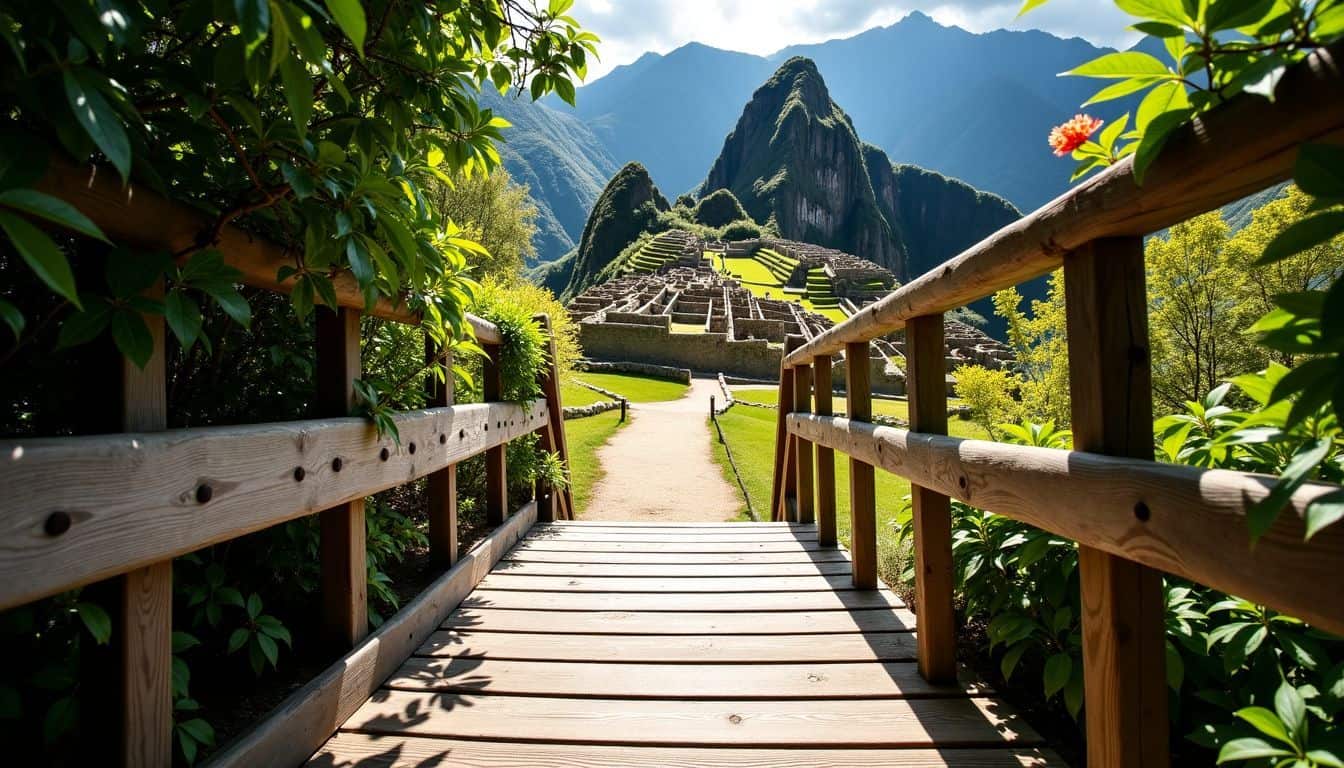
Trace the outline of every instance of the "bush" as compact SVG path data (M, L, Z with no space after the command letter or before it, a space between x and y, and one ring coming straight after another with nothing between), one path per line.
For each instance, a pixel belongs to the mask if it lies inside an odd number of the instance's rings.
M694 211L694 218L695 222L705 226L715 228L722 227L734 222L750 218L732 192L726 189L718 189L702 199L696 204Z
M763 236L761 227L749 219L745 219L733 222L723 227L718 234L718 239L730 241L757 239Z

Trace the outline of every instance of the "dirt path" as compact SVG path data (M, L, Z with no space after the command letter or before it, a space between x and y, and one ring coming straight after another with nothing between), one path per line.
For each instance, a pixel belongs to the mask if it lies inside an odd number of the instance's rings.
M593 490L587 509L579 517L584 520L677 521L722 521L734 518L742 503L712 458L708 418L710 396L722 397L716 380L695 378L683 399L668 402L631 404L631 424L617 431L610 441L599 449L596 456L606 473Z

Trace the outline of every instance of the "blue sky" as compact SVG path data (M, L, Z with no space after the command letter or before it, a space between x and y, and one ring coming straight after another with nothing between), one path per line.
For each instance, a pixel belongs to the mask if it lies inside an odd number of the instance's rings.
M1053 0L1020 19L1015 19L1022 0L937 0L929 3L916 0L577 0L570 14L602 37L601 61L590 64L589 82L649 51L665 53L691 41L726 49L766 55L786 46L851 36L868 28L892 24L913 10L920 10L946 25L956 25L975 33L1001 28L1016 29L1037 28L1063 37L1078 36L1100 45L1124 46L1138 37L1126 31L1129 19L1108 0Z

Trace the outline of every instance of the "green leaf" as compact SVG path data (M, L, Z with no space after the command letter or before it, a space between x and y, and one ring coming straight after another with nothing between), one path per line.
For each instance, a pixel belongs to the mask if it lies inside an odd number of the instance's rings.
M1126 13L1137 17L1165 22L1184 27L1189 25L1190 19L1181 0L1115 0L1116 6Z
M11 329L16 339L20 337L25 326L25 319L23 315L14 305L7 301L0 299L0 320L3 320Z
M93 603L79 602L76 606L76 610L83 624L99 645L107 644L111 638L112 627L110 618L103 608Z
M196 718L185 722L179 723L178 727L187 732L193 739L204 744L213 744L215 739L215 732L208 722L203 719Z
M1149 54L1133 51L1106 54L1066 72L1066 75L1116 79L1149 76L1171 76L1172 74L1162 62Z
M88 309L73 313L63 321L58 337L57 348L62 349L80 345L91 341L102 333L108 326L111 316L111 307L100 300L88 302Z
M1191 113L1187 108L1164 113L1153 119L1144 132L1144 136L1134 157L1133 168L1136 183L1141 185L1148 169L1158 156L1172 132L1185 123L1189 118Z
M227 647L227 653L234 653L246 644L251 635L248 629L240 627L234 630L230 636Z
M1294 181L1301 190L1316 197L1335 198L1344 198L1344 147L1318 144L1308 144L1301 147L1294 170Z
M67 696L57 700L48 708L44 719L43 728L44 741L49 744L55 744L64 735L74 728L79 718L79 708L77 699L72 696Z
M1344 232L1344 211L1327 211L1293 223L1282 231L1270 242L1262 256L1254 263L1259 266L1274 263L1329 241Z
M312 116L313 108L313 90L312 80L302 62L295 56L287 55L281 60L280 73L287 102L300 137L304 136Z
M82 213L61 199L30 189L11 189L0 193L0 203L63 226L104 242L110 242L98 227Z
M1133 77L1107 86L1099 91L1083 103L1084 107L1093 104L1120 98L1162 82L1167 78L1159 77Z
M245 56L250 57L265 40L269 32L271 24L270 7L267 0L232 0L245 47Z
M128 181L131 163L131 149L126 132L116 113L97 89L88 85L77 76L77 70L66 70L63 75L64 85L68 102L77 120L87 134L118 171L124 183Z
M250 305L244 297L231 285L225 286L208 286L204 290L231 319L245 328L250 327L250 322L252 318Z
M1025 0L1025 1L1017 16L1019 18L1032 10L1045 4L1049 0Z
M556 91L560 98L570 105L574 106L576 97L574 85L568 78L562 77L554 77L550 79Z
M67 259L51 238L31 223L14 214L0 211L0 225L30 269L52 290L78 307L82 307L76 288L73 274Z
M200 645L200 641L193 635L189 633L175 630L172 634L172 652L175 654L181 653L194 647Z
M1304 740L1305 733L1306 713L1305 703L1302 696L1292 684L1284 681L1276 691L1274 699L1275 712L1282 723L1296 740Z
M1247 510L1247 519L1253 541L1258 540L1273 524L1282 509L1297 489L1308 480L1311 474L1329 452L1332 444L1330 438L1322 438L1311 443L1299 450L1286 465L1280 478L1267 496Z
M1305 539L1309 540L1322 529L1344 518L1344 491L1335 491L1310 503L1305 511L1306 532Z
M1047 699L1052 697L1061 690L1069 681L1073 668L1073 659L1066 653L1056 653L1049 658L1044 666L1043 678L1044 692Z
M263 605L260 596L255 593L251 593L247 599L246 610L249 618L255 619L261 612Z
M278 658L278 647L273 639L264 633L258 633L253 636L265 657L272 667L277 666Z
M359 0L326 0L326 5L333 18L353 44L357 54L362 60L364 56L364 45L367 29L367 25L364 11Z
M1228 762L1273 757L1291 757L1294 753L1275 746L1259 738L1248 737L1231 740L1222 746L1217 759L1218 765Z
M1011 677L1022 656L1033 644L1029 641L1022 641L1010 647L1001 660L1000 667L1001 672L1005 680L1011 679Z
M346 249L346 255L353 275L361 286L369 285L374 277L374 272L369 255L362 242L356 236L347 238Z
M200 335L202 328L202 317L199 309L195 303L180 290L173 290L165 297L165 318L168 325L174 334L180 341L184 349L190 349Z
M112 313L110 324L112 337L119 351L139 368L143 370L154 353L154 339L140 313L133 310L120 310Z
M1264 734L1289 745L1293 744L1290 734L1280 719L1274 712L1262 707L1253 706L1237 710L1234 714Z
M291 38L308 64L320 67L326 58L326 45L311 16L294 3L282 2L277 4Z
M1158 86L1148 93L1142 101L1136 113L1135 126L1138 131L1145 132L1154 120L1159 116L1170 111L1189 108L1190 104L1185 87L1182 83L1173 81Z
M1241 0L1237 2L1224 1L1209 4L1205 19L1207 31L1212 32L1254 25L1263 20L1275 4L1275 0Z

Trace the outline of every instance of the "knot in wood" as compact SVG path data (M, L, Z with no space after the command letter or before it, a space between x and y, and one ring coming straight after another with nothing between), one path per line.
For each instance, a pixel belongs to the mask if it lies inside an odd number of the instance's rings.
M211 485L203 483L198 486L196 490L195 496L198 503L204 504L210 501L213 495L213 490Z
M72 522L69 513L62 511L56 511L49 514L44 522L44 532L49 536L60 536L69 530Z

